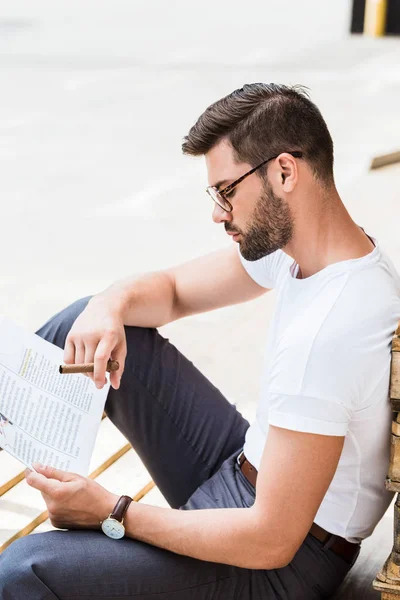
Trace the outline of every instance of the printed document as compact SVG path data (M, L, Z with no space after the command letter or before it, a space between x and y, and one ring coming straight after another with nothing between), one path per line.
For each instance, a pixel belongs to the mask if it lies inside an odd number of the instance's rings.
M63 362L64 351L33 333L27 331L7 318L0 316L0 447L31 469L34 462L87 476L91 457L110 385L108 381L101 390L97 389L92 380L83 374L59 374L59 367Z

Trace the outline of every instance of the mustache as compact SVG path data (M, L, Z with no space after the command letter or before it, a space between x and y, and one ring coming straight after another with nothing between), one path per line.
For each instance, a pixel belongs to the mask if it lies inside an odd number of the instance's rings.
M242 233L241 232L234 228L230 226L228 226L230 225L226 223L224 225L226 233L227 232L238 233Z

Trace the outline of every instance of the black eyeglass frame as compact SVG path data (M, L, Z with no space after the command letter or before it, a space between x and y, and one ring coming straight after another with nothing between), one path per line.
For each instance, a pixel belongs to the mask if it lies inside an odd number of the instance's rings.
M276 159L282 152L267 159L255 167L221 190L219 190L214 186L208 186L205 191L209 194L213 201L217 203L224 211L228 212L232 212L233 207L229 200L223 195L229 192L245 179L271 160ZM288 151L287 153L291 155L295 158L303 158L303 152L299 151ZM222 199L229 207L228 209L220 203L217 199L219 194ZM216 193L216 197L213 196L211 190Z

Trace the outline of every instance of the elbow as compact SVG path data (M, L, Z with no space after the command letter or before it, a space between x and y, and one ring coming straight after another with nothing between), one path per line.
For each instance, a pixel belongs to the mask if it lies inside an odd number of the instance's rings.
M278 544L272 543L268 543L268 539L265 535L255 541L254 537L251 544L251 551L247 553L245 560L247 564L243 565L237 565L254 570L270 570L283 568L289 565L295 556L295 552L291 552L288 548Z
M276 552L272 552L266 553L265 552L259 556L253 561L251 561L255 563L250 568L254 570L274 570L283 568L289 565L292 560L293 560L293 556L289 556L288 553Z
M294 544L288 543L281 538L270 550L268 554L268 548L263 551L263 567L258 567L266 570L283 568L289 565L293 560L300 546L294 546Z
M283 553L279 554L281 555L277 555L276 560L277 566L274 568L283 568L289 565L292 561L295 555L295 554L290 553L290 554L287 552Z
M284 568L290 564L295 556L298 549L292 541L283 534L278 536L275 528L271 529L266 522L264 523L258 518L253 522L252 537L252 552L248 554L248 561L252 563L248 568L253 569L268 570Z

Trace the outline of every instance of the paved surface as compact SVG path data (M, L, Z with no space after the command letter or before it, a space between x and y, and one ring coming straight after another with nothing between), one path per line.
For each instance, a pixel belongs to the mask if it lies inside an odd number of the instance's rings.
M189 3L183 1L138 3L102 0L78 2L3 0L0 9L0 167L2 186L2 218L0 288L0 311L32 329L74 298L96 292L129 273L158 269L204 253L229 243L223 230L211 222L211 203L205 194L206 176L203 160L181 156L180 141L202 110L211 102L246 82L266 80L307 85L327 120L336 143L336 180L347 204L365 225L367 217L381 237L395 243L395 220L388 215L387 198L380 195L381 185L377 179L379 198L368 193L372 185L365 176L371 155L396 148L400 143L400 123L396 113L400 88L399 41L393 38L376 41L347 35L350 2L339 0L331 13L317 0L302 1L289 11L276 0L254 2L246 11L240 1ZM249 346L236 336L244 326L253 353L262 340L259 318L268 321L274 300L262 300L263 314L258 318L253 308L242 307L192 319L172 327L173 335L205 364L215 361L209 352L209 336L215 331L219 345L211 347L232 357L232 367L241 354L248 358ZM254 360L246 373L256 373L259 364ZM218 367L215 371L219 381L227 380ZM365 210L366 199L371 203L369 214ZM233 316L241 317L232 329Z
M56 311L78 297L98 292L112 282L131 273L159 269L205 253L229 243L223 229L211 222L212 203L205 194L206 174L203 160L181 156L181 139L207 105L246 82L266 80L307 85L329 124L336 146L336 178L340 192L357 221L376 235L397 260L400 255L396 234L397 188L392 169L366 176L371 156L400 147L400 121L398 117L400 40L394 39L373 40L347 35L351 2L339 0L331 12L317 0L305 0L289 11L278 0L256 1L246 11L240 1L162 2L133 3L127 0L70 2L3 0L0 11L0 167L2 187L0 253L3 258L0 274L0 311L33 330ZM225 392L250 409L254 406L264 334L274 302L273 294L253 305L243 306L199 316L167 327L166 332ZM218 357L224 356L222 370ZM238 363L247 367L238 371Z
M271 81L306 84L330 126L336 149L336 179L340 193L356 221L379 239L400 269L400 244L397 234L399 168L367 174L371 156L400 148L399 96L400 92L400 39L373 40L347 36L350 1L338 0L328 13L326 3L310 0L288 6L274 0L256 1L246 6L237 1L167 2L94 1L66 2L3 0L0 9L0 126L1 230L0 311L30 328L36 328L53 313L80 296L95 293L117 279L131 273L162 268L229 244L222 229L211 222L211 202L204 192L207 178L203 160L183 157L179 151L182 138L207 104L249 81ZM254 303L195 317L166 327L164 331L249 417L254 410L264 337L274 303L273 293Z

